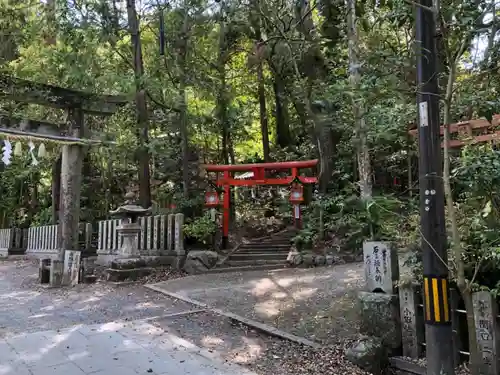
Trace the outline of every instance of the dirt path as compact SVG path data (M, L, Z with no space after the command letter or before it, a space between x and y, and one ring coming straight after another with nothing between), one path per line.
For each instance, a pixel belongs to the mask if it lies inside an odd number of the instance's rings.
M347 338L357 334L356 293L362 286L362 263L310 269L293 269L274 271L256 271L237 273L198 275L158 283L154 286L166 292L172 292L207 304L212 307L231 312L259 322L271 325L281 330L325 344L335 344L339 337Z

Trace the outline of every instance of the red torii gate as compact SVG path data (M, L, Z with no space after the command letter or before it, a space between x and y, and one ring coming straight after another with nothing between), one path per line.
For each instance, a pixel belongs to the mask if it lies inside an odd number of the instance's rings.
M227 246L229 228L230 210L230 186L237 186L275 185L310 184L318 183L317 177L308 177L299 175L299 170L301 169L317 167L318 159L313 160L250 164L228 165L218 165L210 164L201 166L208 172L215 172L217 177L216 181L216 185L224 188L223 205L223 247ZM301 187L297 187L291 196L291 200L295 207L295 218L300 220L300 212L299 203L303 200ZM290 176L279 178L266 178L266 171L276 171L291 170ZM207 205L214 206L220 204L217 193L206 192ZM233 172L253 172L253 178L249 180L244 180L234 179ZM219 177L220 172L223 176Z

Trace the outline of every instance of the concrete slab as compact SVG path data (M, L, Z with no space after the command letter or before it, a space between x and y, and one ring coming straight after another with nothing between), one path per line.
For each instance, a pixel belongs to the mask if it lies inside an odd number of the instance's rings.
M141 320L140 321L124 322L116 321L105 324L83 325L57 331L56 330L33 333L13 337L0 341L0 375L105 375L167 374L200 375L256 375L250 371L237 365L229 364L193 344L162 329Z

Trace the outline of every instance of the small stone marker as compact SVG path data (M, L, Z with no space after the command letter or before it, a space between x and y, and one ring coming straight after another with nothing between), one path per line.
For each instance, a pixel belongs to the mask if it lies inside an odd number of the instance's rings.
M182 213L175 214L174 246L175 256L173 265L175 269L182 269L184 265L185 260L184 239L183 233L184 217Z
M180 213L179 213L175 215L175 230L174 239L175 251L177 255L183 254L184 252L183 233L184 215Z
M482 361L482 366L481 373L485 375L497 375L499 370L498 365L498 348L497 341L500 337L499 334L498 325L496 321L497 311L498 311L496 302L490 292L483 291L473 293L473 298L474 314L478 347Z
M414 288L410 285L399 286L399 293L400 311L402 327L402 342L403 356L418 359L420 354L420 346L418 341L417 312L417 306Z
M167 218L167 253L171 253L173 249L174 239L174 229L175 215L173 214L169 214Z
M397 254L396 250L391 245L389 242L372 241L366 241L363 245L363 250L365 273L365 278L367 291L372 292L381 292L390 294L394 293L394 282L398 280L399 276L399 270Z
M64 267L64 271L63 278L65 282L64 283L68 285L74 285L78 284L79 279L80 263L81 251L74 251L66 250L65 253Z

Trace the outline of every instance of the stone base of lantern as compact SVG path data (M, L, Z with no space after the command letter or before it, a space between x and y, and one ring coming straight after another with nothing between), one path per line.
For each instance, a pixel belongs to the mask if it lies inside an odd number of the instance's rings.
M119 259L112 260L110 267L106 271L108 281L116 282L127 281L133 281L150 274L153 272L153 268L147 266L147 264L145 260L141 258L123 258Z

